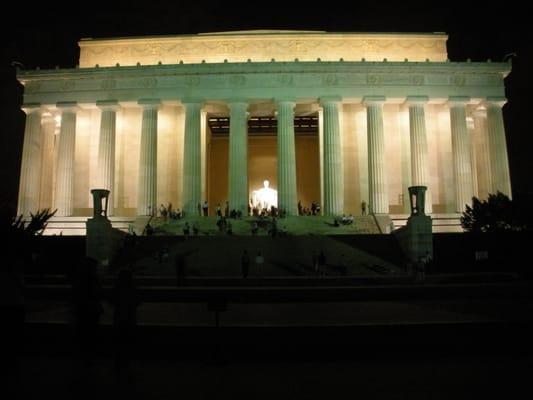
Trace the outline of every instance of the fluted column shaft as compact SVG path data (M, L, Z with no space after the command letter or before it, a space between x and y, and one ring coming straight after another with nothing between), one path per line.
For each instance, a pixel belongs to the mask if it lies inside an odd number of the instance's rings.
M142 121L140 151L139 165L138 188L137 215L151 215L157 213L157 139L158 117L158 101L152 101L148 102L139 102L143 108L142 115Z
M201 204L201 108L202 104L199 102L188 102L184 104L186 109L185 122L184 150L183 173L183 208L187 216L199 214L198 209L198 204Z
M247 115L247 103L243 101L230 102L230 123L229 146L229 166L228 170L229 196L228 195L230 210L240 210L244 215L248 215L248 158Z
M383 104L386 99L382 99L365 99L365 103L367 111L367 131L368 153L369 198L368 207L371 214L389 214L389 206L387 177L385 169L385 147L383 121Z
M55 199L55 206L57 210L56 216L72 216L74 209L74 179L75 157L76 121L76 110L73 104L66 105L57 105L62 109L58 151Z
M286 211L287 215L298 215L297 201L296 160L294 120L294 110L295 102L283 100L277 102L277 150L278 162L277 166L278 184L278 207Z
M504 125L503 121L502 108L505 102L503 99L489 99L487 101L487 117L488 139L491 168L491 193L501 192L511 198L512 196L507 149Z
M455 211L460 212L464 211L466 204L471 205L473 194L473 186L472 171L469 138L466 117L466 100L450 100L450 107L451 130L452 142L452 152L455 183L456 198Z
M430 182L430 178L428 156L428 149L426 129L425 112L424 105L427 101L427 98L408 98L410 135L411 167L411 185L416 186L427 186L425 198L425 213L432 213L432 207L431 192L429 186Z
M487 114L485 109L479 109L474 112L475 154L476 152L476 165L478 181L478 196L483 199L487 199L488 195L491 191L492 186L491 179L491 169L487 128Z
M41 112L40 105L36 104L23 108L26 113L26 119L24 136L20 178L19 193L18 213L26 217L38 210L39 204L41 176L42 143L41 120Z
M114 213L114 189L115 167L115 153L116 121L116 102L106 104L103 102L96 102L102 109L101 114L98 159L98 188L106 189L110 191L108 203L107 215L111 217Z
M323 108L323 121L324 125L323 130L323 150L324 162L323 166L324 170L323 174L324 178L324 215L335 215L342 214L344 205L343 202L344 198L342 191L342 168L341 149L339 119L339 108L338 104L340 100L321 99L321 104Z

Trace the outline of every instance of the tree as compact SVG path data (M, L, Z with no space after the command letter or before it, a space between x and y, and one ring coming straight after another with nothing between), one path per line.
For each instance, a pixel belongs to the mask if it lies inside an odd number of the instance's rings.
M472 232L492 232L515 231L522 231L527 229L527 220L520 217L522 214L516 204L506 195L498 191L496 194L489 194L488 199L481 201L477 197L473 197L472 202L472 206L466 205L466 209L462 214L461 219L461 224L465 231Z
M14 216L9 207L2 207L0 213L0 233L5 242L6 251L5 251L8 262L12 262L17 259L23 259L31 254L32 237L42 235L47 225L50 218L55 214L57 210L52 212L48 209L37 210L36 214L30 213L30 222L24 221L23 216Z
M47 225L50 218L54 216L57 211L57 209L52 212L48 209L41 209L43 210L38 210L36 214L30 213L30 222L26 224L21 215L12 219L11 228L19 232L23 233L27 236L38 236L42 235Z

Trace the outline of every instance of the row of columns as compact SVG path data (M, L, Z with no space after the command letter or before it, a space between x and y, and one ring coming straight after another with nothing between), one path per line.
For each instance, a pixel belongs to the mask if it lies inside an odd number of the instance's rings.
M339 106L341 99L337 97L320 98L323 111L323 136L322 141L323 209L326 216L343 213L343 186ZM363 100L367 113L369 200L369 211L375 214L387 214L389 210L383 119L384 97L368 97ZM230 208L246 213L248 207L247 102L243 98L229 101L230 115L229 161L228 175ZM278 124L277 138L278 160L278 206L290 215L297 215L296 155L294 128L294 99L278 99L276 103ZM139 100L142 110L142 124L139 166L137 215L150 215L157 209L157 118L160 100ZM182 102L185 107L184 161L183 168L183 209L189 215L198 215L198 204L202 202L201 129L201 100L190 99ZM487 98L486 118L478 113L474 114L477 130L486 131L488 152L482 159L490 170L487 174L491 194L498 191L511 195L509 172L502 113L503 100L499 98ZM40 186L42 147L41 120L42 114L40 104L24 106L27 115L23 150L19 202L19 211L26 216L37 210ZM74 180L74 163L77 103L57 103L61 115L55 191L56 216L73 216ZM456 211L463 211L464 205L470 203L474 193L471 156L466 114L468 97L449 98L453 164L456 194ZM411 185L429 186L429 167L425 112L426 96L408 97L411 156ZM117 101L98 101L97 106L102 109L98 153L98 180L100 187L114 192L116 111L118 106ZM431 191L428 190L426 211L431 212ZM113 200L109 204L108 214L113 215Z

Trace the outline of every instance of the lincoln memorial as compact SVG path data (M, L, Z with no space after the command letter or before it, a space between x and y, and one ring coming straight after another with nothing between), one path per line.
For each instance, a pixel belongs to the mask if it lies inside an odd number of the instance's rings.
M108 214L112 218L130 220L155 213L162 203L183 209L186 216L199 214L206 199L212 216L218 203L247 214L251 199L262 190L275 190L278 207L290 215L298 215L298 202L305 205L318 202L324 215L360 214L363 200L371 214L387 214L394 218L409 214L409 186L428 186L426 212L435 216L457 217L474 195L482 199L498 191L510 196L511 191L502 108L505 103L504 78L511 71L508 62L449 62L445 34L332 33L317 31L246 31L174 36L80 40L79 66L72 69L18 71L17 78L24 87L25 126L18 210L24 216L43 208L58 209L55 219L83 221L92 214L91 188L110 190Z

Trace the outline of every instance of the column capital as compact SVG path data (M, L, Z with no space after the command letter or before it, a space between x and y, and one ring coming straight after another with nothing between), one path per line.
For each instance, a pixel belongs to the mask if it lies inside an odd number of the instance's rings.
M485 101L486 105L502 107L506 104L507 100L505 97L501 97L499 96L497 97L487 97Z
M340 96L323 96L319 98L319 104L322 106L326 105L324 104L334 103L338 103L342 101L342 97Z
M156 98L152 99L139 99L138 101L138 105L142 107L144 109L157 109L160 107L161 103L160 99L154 99Z
M485 106L483 105L481 105L477 107L472 111L472 115L475 117L486 117L487 111Z
M281 100L277 99L275 103L276 105L275 115L281 107L288 107L292 110L294 110L296 103L293 101L286 99Z
M27 114L39 111L42 111L41 104L42 103L24 103L21 107L22 110Z
M364 106L375 105L382 105L385 103L386 99L386 97L384 96L364 96L362 102Z
M79 108L77 102L57 102L55 106L63 112L73 111L77 111Z
M120 107L117 100L99 100L97 101L96 102L96 106L99 108L103 110L108 110L115 111Z
M198 104L201 108L206 100L202 98L197 98L191 97L189 98L185 98L181 99L181 103L184 105L194 104Z
M409 106L412 105L422 105L426 104L429 100L429 97L427 96L407 96L405 102L405 104Z
M470 97L466 96L450 96L447 103L450 107L459 106L466 106L466 102L467 104L470 100Z

